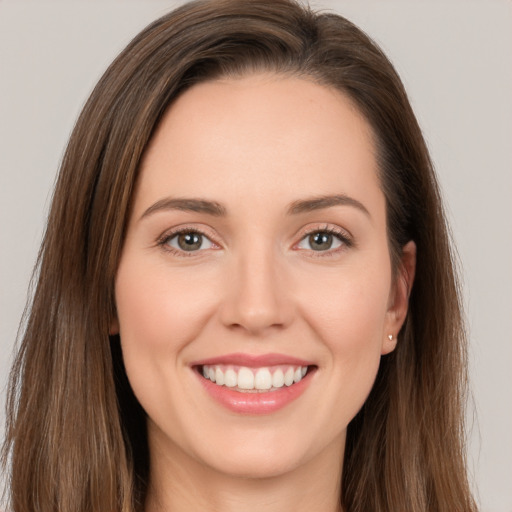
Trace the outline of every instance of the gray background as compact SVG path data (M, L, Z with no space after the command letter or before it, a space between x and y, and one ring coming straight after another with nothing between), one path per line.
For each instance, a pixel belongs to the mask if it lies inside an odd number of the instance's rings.
M469 411L470 435L469 464L484 512L512 512L512 212L510 207L512 186L512 2L503 0L387 1L326 1L313 1L312 5L335 9L362 27L383 47L401 74L428 142L440 178L463 269L464 297L470 331L471 384L474 402ZM0 0L0 400L2 425L5 385L19 320L24 306L31 271L41 238L56 170L73 123L91 88L110 61L136 33L149 22L180 2L154 0L138 1L71 0L59 1Z

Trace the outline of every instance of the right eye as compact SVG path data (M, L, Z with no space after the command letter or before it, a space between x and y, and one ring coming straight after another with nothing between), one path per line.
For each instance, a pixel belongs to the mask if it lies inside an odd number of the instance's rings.
M185 230L173 233L163 240L162 244L168 247L178 253L182 252L189 253L212 248L213 244L209 238L204 234L200 232L191 230Z

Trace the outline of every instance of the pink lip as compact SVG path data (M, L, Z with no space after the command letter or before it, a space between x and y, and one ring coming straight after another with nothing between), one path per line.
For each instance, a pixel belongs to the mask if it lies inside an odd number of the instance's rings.
M190 366L214 365L217 364L232 365L250 367L257 367L281 365L310 366L315 363L283 354L273 353L258 355L253 355L241 353L233 353L192 362Z
M237 413L257 415L262 414L269 414L279 410L300 397L311 383L316 367L311 368L312 362L280 354L267 354L258 356L236 353L197 361L191 364L198 379L205 390L215 401L230 410ZM272 366L279 365L309 366L308 372L300 381L289 386L284 386L276 390L264 392L239 392L225 386L220 386L203 377L199 366L216 364L252 367Z
M312 380L313 372L309 372L302 380L288 387L286 385L274 391L253 393L247 393L235 391L225 386L220 386L213 383L196 372L198 378L203 386L210 396L220 404L230 410L236 413L258 415L272 413L284 407L293 401L299 398L307 388Z

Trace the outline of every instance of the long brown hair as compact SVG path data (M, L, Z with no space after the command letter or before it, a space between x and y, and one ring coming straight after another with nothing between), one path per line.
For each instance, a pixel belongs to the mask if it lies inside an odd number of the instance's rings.
M159 19L142 31L112 63L93 91L76 124L63 159L36 271L36 286L10 382L4 464L9 458L11 502L13 512L46 511L73 512L143 510L149 470L145 414L130 390L117 337L108 335L110 320L115 315L114 282L141 157L162 115L180 92L198 82L223 77L235 77L260 70L301 77L341 91L353 101L373 128L382 188L386 197L389 245L396 271L402 246L411 239L417 243L417 269L407 317L394 352L383 357L372 393L349 426L344 459L341 502L346 512L392 511L425 512L476 511L468 486L465 465L463 414L466 381L464 328L452 253L438 187L427 148L399 77L380 49L359 29L338 14L316 13L292 0L219 0L192 2Z

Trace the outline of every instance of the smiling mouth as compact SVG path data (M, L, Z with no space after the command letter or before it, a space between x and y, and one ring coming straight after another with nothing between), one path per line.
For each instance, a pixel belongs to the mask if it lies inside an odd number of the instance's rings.
M231 390L243 393L262 393L278 391L284 388L288 388L298 383L308 374L315 370L316 366L281 365L260 367L258 368L232 365L213 364L209 365L199 365L194 368L203 378L208 380L220 387L225 387Z

